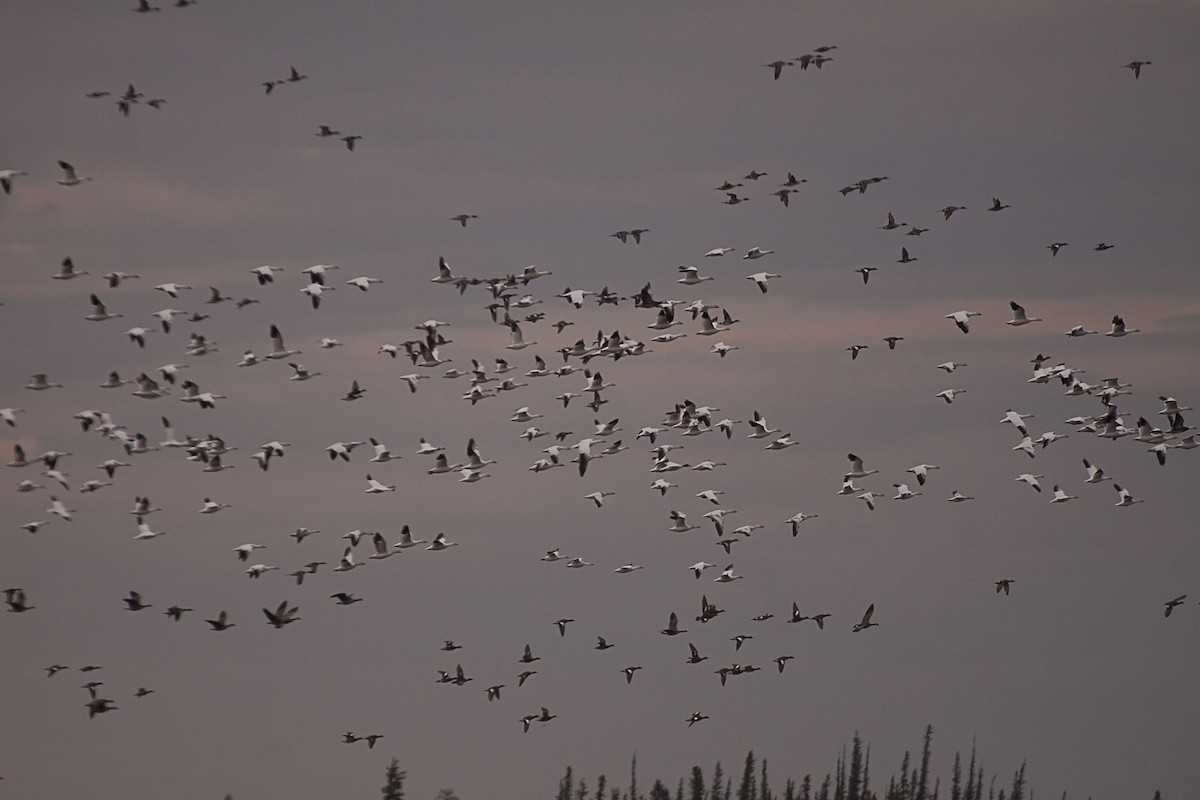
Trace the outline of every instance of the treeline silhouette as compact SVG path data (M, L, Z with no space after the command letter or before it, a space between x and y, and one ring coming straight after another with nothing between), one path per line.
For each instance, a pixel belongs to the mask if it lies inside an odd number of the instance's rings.
M855 732L848 753L844 746L833 771L816 780L810 772L798 781L789 777L784 781L782 792L778 792L769 781L767 760L757 761L752 750L747 753L735 793L733 776L726 773L718 760L707 779L700 766L693 766L690 775L674 782L674 789L661 779L655 779L647 794L639 789L636 753L632 759L628 788L610 786L607 777L601 774L590 787L585 778L576 779L573 767L567 766L554 800L941 800L944 796L951 800L1033 800L1033 792L1026 787L1024 761L1010 779L998 783L998 775L987 776L973 744L965 766L961 753L956 751L946 796L940 776L931 775L930 765L933 725L925 728L921 751L915 763L910 751L905 751L897 774L888 777L882 795L871 787L870 748ZM382 790L384 800L404 800L403 783L407 773L400 770L396 759L392 759L387 771L387 781ZM458 800L451 789L443 789L436 800ZM1163 800L1159 791L1154 791L1153 800ZM1068 800L1065 790L1060 800Z

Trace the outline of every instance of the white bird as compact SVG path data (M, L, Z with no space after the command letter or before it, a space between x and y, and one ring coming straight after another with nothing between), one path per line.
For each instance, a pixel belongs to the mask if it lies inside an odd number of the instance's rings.
M1004 417L1000 421L1001 425L1005 423L1012 424L1023 436L1027 436L1027 431L1023 420L1035 416L1032 414L1022 414L1011 409L1007 409Z
M877 469L866 470L862 459L853 454L848 454L847 457L851 464L851 469L844 475L844 479L862 478L872 474L878 473Z
M630 563L620 566L612 571L616 574L627 574L636 570L642 569L644 568L640 565Z
M945 370L948 373L952 373L958 368L968 366L968 364L959 362L950 361L937 365L937 368Z
M122 313L110 313L107 309L105 305L95 294L90 294L90 300L92 307L92 312L85 316L85 319L89 321L104 321L110 319L122 317Z
M963 495L957 490L952 490L952 495L946 500L949 502L962 502L975 499L974 497Z
M758 272L746 276L746 279L754 281L762 293L768 292L768 280L774 278L781 278L782 274L763 272Z
M274 273L283 271L283 268L267 265L263 265L249 270L256 278L260 285L265 285L274 281Z
M287 363L293 369L294 373L289 379L295 381L305 381L323 374L317 371L310 371L306 366L292 362Z
M684 533L700 527L699 525L688 525L686 515L673 509L670 513L670 518L674 524L669 529L671 532Z
M1011 326L1021 326L1033 322L1044 321L1039 317L1028 317L1024 308L1012 300L1009 304L1012 311L1013 318L1005 323Z
M51 503L51 507L45 511L47 513L54 514L67 521L72 521L72 515L76 510L67 508L62 502L52 495L50 498Z
M372 478L371 474L367 474L366 478L368 482L368 488L363 492L372 494L379 493L391 492L396 490L396 485L386 485Z
M1110 331L1103 335L1113 337L1122 337L1128 334L1140 332L1140 329L1132 328L1126 328L1123 318L1118 315L1114 315Z
M794 445L798 445L800 443L791 439L791 434L789 433L774 440L763 448L767 450L781 450Z
M1025 483L1040 493L1042 490L1038 479L1046 477L1043 475L1035 475L1027 473L1022 473L1015 478L1016 481L1023 482Z
M1145 500L1133 498L1130 492L1114 482L1114 489L1118 492L1119 500L1115 505L1118 507L1127 507L1137 503L1143 502Z
M427 543L427 540L413 538L409 527L407 524L403 526L399 536L399 540L392 547L399 549L407 549L418 545Z
M598 509L603 506L603 501L605 497L614 496L615 492L597 491L583 496L584 498L592 501Z
M650 486L651 489L660 491L660 494L664 496L670 488L677 488L677 485L668 482L662 479L656 479Z
M869 491L859 495L858 498L864 501L870 510L874 511L875 509L874 500L883 496Z
M460 543L447 541L444 533L438 533L432 543L427 546L425 550L438 551L443 550L453 546L456 546Z
M773 254L775 251L768 249L764 249L757 247L751 247L742 258L745 260L751 260L760 258L770 254Z
M748 423L752 429L752 433L746 438L765 438L775 433L779 433L781 429L773 429L769 428L764 417L755 409L752 419Z
M1092 334L1098 334L1098 331L1087 329L1080 325L1075 326L1064 335L1071 337L1080 337Z
M299 291L307 295L310 299L314 309L318 309L320 304L322 295L325 291L333 290L337 287L328 286L315 282L311 282Z
M982 312L976 312L963 310L955 312L951 314L945 315L945 318L953 320L955 323L964 334L969 333L969 318L976 316L981 316Z
M679 266L678 272L683 273L683 277L677 279L677 283L688 286L698 285L703 282L714 280L713 276L700 276L698 268L691 266Z
M217 502L206 496L203 501L203 506L198 513L207 514L211 514L216 513L224 509L233 507L230 504Z
M923 486L928 478L929 471L940 469L940 466L929 464L919 464L906 470L906 471L916 476L919 485Z
M712 579L716 582L726 583L741 579L745 576L734 575L734 568L732 564L729 564L716 579Z
M63 177L57 181L58 184L66 186L74 186L87 181L92 181L92 177L79 177L73 165L60 159L57 163L63 172Z
M153 531L148 524L144 522L142 517L137 517L137 524L138 532L133 538L136 540L145 540L165 535L165 531Z
M516 322L512 322L509 327L511 331L511 340L510 344L506 345L506 349L515 350L520 350L537 343L536 341L528 342L525 341L520 327Z
M391 454L386 445L382 444L372 437L368 439L374 449L375 455L369 460L373 463L383 463L401 458L399 456L395 456Z
M50 277L57 280L69 280L83 275L90 274L86 271L76 271L73 261L70 257L66 257L61 261L59 271Z
M374 277L360 276L345 282L348 284L354 286L365 292L369 289L372 284L378 283L382 283L383 279Z
M1069 495L1057 485L1054 485L1052 490L1054 494L1053 498L1048 502L1053 503L1064 503L1074 499L1078 499L1078 496Z
M272 324L270 328L270 336L272 344L272 350L264 356L267 358L277 360L287 358L293 355L298 354L302 351L291 349L286 349L282 335L276 325Z
M912 492L907 485L903 483L893 484L893 485L897 490L897 495L893 497L893 499L902 500L906 500L922 494L921 491Z
M13 179L19 176L26 176L27 172L20 170L6 169L0 171L0 184L5 194L11 194Z
M703 255L706 257L723 257L726 253L733 252L735 248L729 247L719 247L708 251Z
M375 552L369 558L375 560L379 560L387 558L397 554L398 553L390 548L384 536L378 532L372 534L372 542Z

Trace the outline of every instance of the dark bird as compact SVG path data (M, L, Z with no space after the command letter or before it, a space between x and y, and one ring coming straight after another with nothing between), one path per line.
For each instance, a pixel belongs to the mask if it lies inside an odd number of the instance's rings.
M216 620L205 620L211 627L215 631L223 631L231 627L235 626L235 623L228 622L228 616L226 611L222 610Z
M1127 64L1124 67L1132 70L1136 80L1140 78L1141 67L1153 64L1149 61L1132 61Z
M853 627L852 632L858 632L874 626L878 626L878 623L874 623L871 621L874 611L874 604L870 604L865 612L860 622Z

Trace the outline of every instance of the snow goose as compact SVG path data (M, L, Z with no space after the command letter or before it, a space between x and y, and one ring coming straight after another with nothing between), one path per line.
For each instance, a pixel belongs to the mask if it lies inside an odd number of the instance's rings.
M1133 333L1140 332L1140 329L1132 328L1126 328L1123 318L1119 315L1115 315L1112 319L1111 330L1103 335L1107 336L1117 338Z
M969 333L969 318L976 316L981 316L982 312L977 312L962 310L944 316L945 318L953 320L960 330L965 334Z
M758 272L746 276L746 278L755 282L761 292L765 294L768 290L768 279L781 278L783 275L776 273Z
M74 166L66 161L60 160L57 162L63 173L63 177L56 182L60 185L67 186L75 186L93 179L89 177L79 177ZM141 1L145 4L145 0Z
M1040 318L1036 317L1028 317L1023 306L1018 304L1014 301L1010 301L1009 305L1012 311L1013 318L1005 323L1011 326L1020 326L1035 322L1044 321Z

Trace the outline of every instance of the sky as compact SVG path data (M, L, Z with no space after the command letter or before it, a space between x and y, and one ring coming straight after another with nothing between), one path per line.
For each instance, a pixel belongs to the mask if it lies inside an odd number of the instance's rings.
M1065 420L1103 413L1100 398L1029 380L1039 352L1093 386L1110 377L1132 385L1116 402L1124 422L1169 427L1159 396L1200 400L1200 287L1194 245L1199 7L1185 2L613 4L220 2L134 14L132 2L7 3L0 169L22 170L0 201L0 407L22 408L0 432L4 453L61 451L67 489L34 466L6 468L0 515L0 588L22 587L32 611L0 615L5 671L0 797L91 796L373 797L393 756L408 773L408 797L551 794L566 767L622 785L635 752L643 780L739 765L747 749L768 760L773 781L827 773L856 730L871 746L873 775L889 776L931 723L937 774L975 743L989 773L1007 777L1021 765L1039 796L1186 797L1200 781L1193 745L1200 714L1192 667L1199 655L1197 453L1172 447L1163 466L1134 436L1107 442ZM599 410L557 396L583 390L585 374L525 378L537 354L556 370L561 350L602 331L644 342L645 355L588 361L607 383ZM222 437L230 470L208 473L176 447L134 455L72 417L84 409L104 410L121 429L161 443L165 416L180 435ZM535 305L512 310L530 347L511 351L509 331L490 320L488 287L434 284L439 256L457 277L499 278L532 265L552 273L515 290ZM125 380L168 364L219 399L212 410L181 402L182 387L151 401L99 386L113 369ZM560 431L569 447L616 418L625 452L536 474L528 469ZM377 531L394 543L403 524L423 540L442 532L459 546L371 560L368 540L353 549L360 568L335 573L349 530ZM649 281L656 301L679 301L675 342L653 342L655 310L561 300L565 288L632 295ZM420 437L462 462L470 437L490 464L476 483L428 473ZM425 369L378 351L420 337L424 320L442 321L444 365ZM732 432L684 436L661 421L685 399L736 422ZM287 358L238 369L244 351L266 355L273 323L314 379L294 382ZM210 315L148 334L142 349L124 333L166 307ZM472 358L494 379L528 384L472 404L464 399ZM741 320L728 332L705 338L685 306L699 299ZM718 470L653 474L647 425L678 463L725 462ZM1005 410L1030 414L1028 433L1067 436L1027 457ZM705 512L732 508L726 526L762 525L723 552ZM369 443L332 462L325 447L374 437L401 459L372 464ZM852 452L877 473L854 481L876 504L838 494ZM302 293L312 264L333 264L319 309ZM97 492L79 492L110 457L130 463ZM161 507L144 521L163 536L137 541L134 497ZM276 631L261 613L287 600L301 619ZM769 67L831 45L823 68ZM290 444L263 472L250 457L272 439ZM87 718L88 679L118 710ZM574 570L540 558L553 548L594 565ZM146 96L122 116L115 102L130 83ZM186 356L189 332L205 334L216 352ZM120 318L86 321L93 292ZM1010 300L1045 321L1008 326ZM737 663L764 667L721 683L714 670ZM693 287L675 283L686 264L713 278ZM521 718L545 707L556 717L523 733ZM374 748L341 742L344 732L383 735ZM791 172L800 180L786 207L773 195ZM63 187L59 159L93 180ZM287 574L314 560L328 562L299 585ZM747 439L756 411L779 433ZM262 287L249 271L265 263L284 270ZM236 626L216 633L203 622L224 609ZM526 643L538 673L516 686ZM206 304L210 286L251 305ZM459 664L471 680L461 687L436 681ZM1114 314L1141 332L1106 338ZM696 623L702 594L725 613ZM826 625L786 623L794 604ZM75 511L70 522L48 513L53 495ZM977 310L965 336L946 314ZM133 613L121 601L134 589L152 606ZM1083 458L1113 480L1087 485ZM383 279L364 293L344 282L360 275ZM352 151L318 125L361 137ZM85 275L54 280L65 256ZM194 286L173 299L154 287L171 282ZM672 510L700 528L672 534ZM64 388L24 389L35 372ZM745 275L777 272L764 294ZM1120 509L1114 482L1143 502ZM923 487L906 468L936 464ZM396 491L367 495L367 473ZM877 627L851 632L870 604ZM162 613L172 604L194 609L176 623ZM661 636L673 611L687 633ZM640 245L609 234L644 227ZM724 181L749 202L725 205ZM794 538L785 519L812 513ZM100 275L136 273L113 289ZM1040 494L1014 477L1042 475ZM1077 499L1050 504L1053 484ZM231 507L200 515L205 497ZM244 563L232 548L262 543ZM797 446L764 451L782 433ZM921 495L893 501L899 482ZM689 641L708 659L687 665ZM584 494L613 491L598 509ZM713 582L728 564L741 580ZM250 580L249 565L279 567ZM521 406L542 417L511 422ZM342 400L355 379L365 396ZM1077 324L1101 333L1064 337Z

